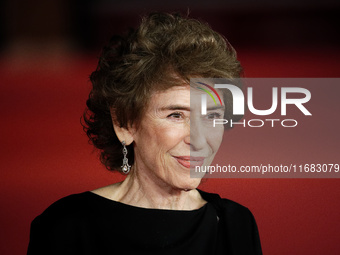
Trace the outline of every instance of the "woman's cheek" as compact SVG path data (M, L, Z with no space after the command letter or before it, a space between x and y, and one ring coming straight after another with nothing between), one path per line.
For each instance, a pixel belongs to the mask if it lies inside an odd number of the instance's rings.
M224 128L222 127L223 128L219 128L216 130L209 130L211 131L206 133L208 134L207 140L210 145L213 149L214 152L216 152L220 146L220 145L222 142L224 132Z
M187 127L181 123L170 123L157 130L157 131L161 136L165 138L169 138L179 140L184 136L186 135L187 131ZM190 135L190 133L187 134Z

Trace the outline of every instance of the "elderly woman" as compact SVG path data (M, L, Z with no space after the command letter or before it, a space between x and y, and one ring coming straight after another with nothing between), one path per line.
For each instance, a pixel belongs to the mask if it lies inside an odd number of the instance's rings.
M223 127L213 132L201 132L199 123L202 117L196 104L190 101L190 94L200 93L198 89L190 85L190 78L204 77L231 78L240 77L241 69L234 50L224 38L199 21L171 14L155 13L144 18L138 29L123 37L114 37L102 52L97 69L91 76L93 87L87 102L88 111L84 115L86 132L95 147L101 151L101 160L108 169L122 172L126 177L124 181L91 191L65 197L52 205L32 222L28 254L196 254L262 254L258 232L254 218L248 209L234 202L196 189L202 178L190 178L190 171L194 166L210 164L219 148L223 134ZM210 120L215 113L207 116L205 120Z

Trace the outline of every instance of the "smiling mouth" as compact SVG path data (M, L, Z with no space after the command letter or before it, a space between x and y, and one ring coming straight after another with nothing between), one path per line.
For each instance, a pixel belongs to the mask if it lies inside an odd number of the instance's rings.
M204 162L205 157L199 157L181 156L174 156L174 157L178 162L179 163L183 166L187 168L195 168L197 166L202 166Z

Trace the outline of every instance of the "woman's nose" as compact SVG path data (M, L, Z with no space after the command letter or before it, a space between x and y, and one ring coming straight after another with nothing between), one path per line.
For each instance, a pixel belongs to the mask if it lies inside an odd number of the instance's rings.
M190 150L193 151L197 151L203 149L206 145L206 135L204 131L204 128L200 125L199 121L191 120L190 129L190 134L189 138L190 144Z

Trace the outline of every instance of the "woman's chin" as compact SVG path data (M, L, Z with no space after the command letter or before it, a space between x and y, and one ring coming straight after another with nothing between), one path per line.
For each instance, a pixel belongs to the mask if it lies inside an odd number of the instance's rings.
M182 182L181 181L180 188L181 189L185 191L189 191L197 188L199 185L201 181L201 178L193 178L189 177L188 179Z

